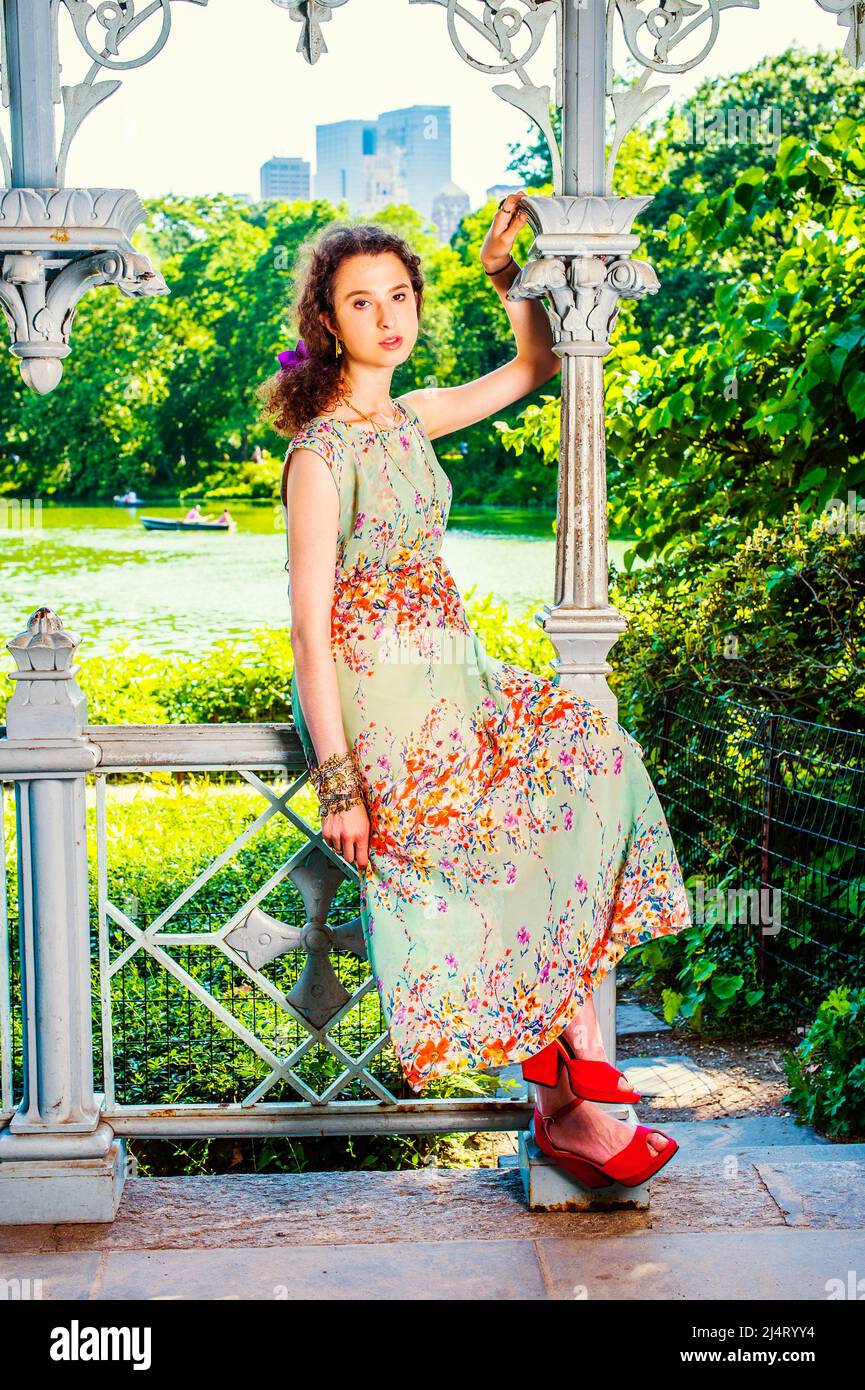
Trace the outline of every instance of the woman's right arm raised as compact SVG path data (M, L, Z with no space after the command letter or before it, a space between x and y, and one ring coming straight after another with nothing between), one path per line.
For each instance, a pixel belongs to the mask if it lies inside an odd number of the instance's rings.
M289 583L291 596L291 623L290 636L298 695L319 765L334 754L344 754L349 751L344 731L336 669L331 649L331 621L339 523L339 498L335 482L321 456L310 448L295 448L285 465L282 490L288 514ZM347 811L327 816L321 825L325 840L348 862L356 862L358 868L367 867L368 819L365 807L357 804Z

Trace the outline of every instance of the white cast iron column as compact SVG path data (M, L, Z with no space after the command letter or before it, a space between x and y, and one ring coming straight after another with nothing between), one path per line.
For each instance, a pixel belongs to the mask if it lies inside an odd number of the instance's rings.
M9 329L12 353L19 359L22 378L31 389L43 395L55 389L61 380L78 302L91 289L111 284L129 298L168 293L167 285L146 256L134 249L131 236L146 216L142 202L134 190L111 188L65 188L63 176L71 142L82 122L120 83L94 80L104 66L114 71L130 65L111 55L145 19L144 12L124 14L118 5L84 6L68 3L78 38L93 63L85 81L61 88L58 55L58 28L61 0L0 0L2 38L0 83L10 109L11 159L0 131L0 315ZM63 98L64 130L58 149L54 110ZM93 49L89 37L101 26L105 29L101 50Z
M0 740L0 775L15 782L18 853L19 924L24 1081L22 1101L0 1135L0 1224L111 1221L116 1213L125 1174L125 1144L101 1118L101 1098L94 1094L91 972L85 794L86 776L98 763L99 751L82 733L87 705L70 665L79 640L70 636L50 609L41 608L31 616L26 631L7 643L17 662L16 688L6 710L6 736Z
M609 651L628 624L609 601L604 386L604 360L622 297L636 297L658 290L658 281L649 265L628 259L639 239L629 233L633 219L652 199L605 196L606 0L562 0L562 195L524 200L536 235L530 258L508 297L542 297L547 304L556 350L562 357L560 450L559 454L554 602L535 616L556 650L555 668L563 685L615 718L618 704L607 682ZM608 1058L616 1062L615 973L612 969L596 991L594 1001Z

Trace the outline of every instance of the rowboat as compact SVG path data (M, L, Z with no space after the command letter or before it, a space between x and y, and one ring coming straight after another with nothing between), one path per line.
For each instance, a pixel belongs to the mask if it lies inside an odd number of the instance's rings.
M143 526L149 530L176 531L216 531L223 532L235 529L237 523L231 522L192 522L143 516L140 519Z

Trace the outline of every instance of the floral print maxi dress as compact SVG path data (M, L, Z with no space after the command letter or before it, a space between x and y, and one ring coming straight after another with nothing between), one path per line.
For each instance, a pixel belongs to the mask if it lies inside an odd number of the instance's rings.
M317 416L291 439L286 458L301 445L317 452L328 466L340 499L331 638L345 733L362 772L370 826L368 869L360 874L361 919L366 946L391 1038L408 1083L416 1093L445 1073L494 1068L523 1060L549 1044L629 947L691 925L685 890L668 826L637 742L623 727L588 701L559 687L560 677L546 678L489 655L468 622L455 581L440 554L452 495L452 486L415 411L400 400L398 423L378 436L371 427ZM317 761L293 678L291 706L309 767Z

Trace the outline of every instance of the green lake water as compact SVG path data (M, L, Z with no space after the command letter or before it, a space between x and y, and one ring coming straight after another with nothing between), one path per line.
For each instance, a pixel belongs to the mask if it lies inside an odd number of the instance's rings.
M116 642L155 654L199 655L222 638L245 638L255 627L288 628L290 617L285 564L285 535L280 508L239 503L229 505L239 529L231 533L147 532L140 522L141 514L179 518L187 508L146 504L141 509L43 504L37 525L20 523L12 512L0 517L0 542L0 644L20 632L34 609L46 605L59 614L66 628L81 639L78 658L104 654ZM441 551L465 600L491 594L519 616L552 598L555 560L554 515L486 507L461 511L454 506ZM620 565L629 540L611 541L610 558ZM203 512L216 516L222 507L210 505Z

